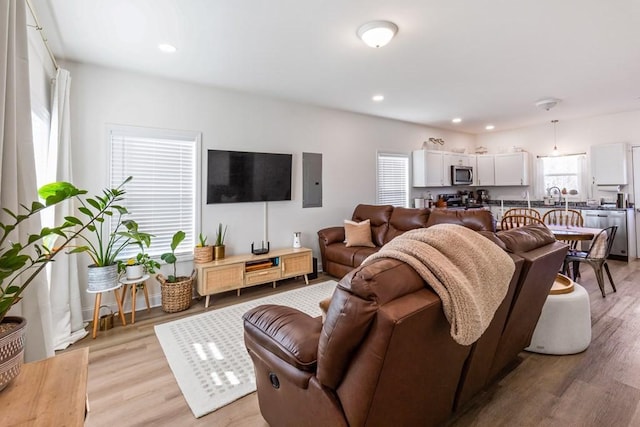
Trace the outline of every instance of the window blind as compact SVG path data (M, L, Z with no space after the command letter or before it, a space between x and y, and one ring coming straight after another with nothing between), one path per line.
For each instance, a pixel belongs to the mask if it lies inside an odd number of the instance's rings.
M377 158L377 204L389 204L395 206L408 207L409 203L409 185L408 172L409 158L408 154L388 153L379 152Z
M111 185L114 189L129 176L134 177L125 187L126 192L125 199L122 203L130 213L126 217L137 222L141 231L152 234L151 247L144 250L153 257L157 257L161 254L169 251L172 238L176 231L181 230L186 233L186 238L175 251L177 255L191 254L195 243L196 204L197 200L196 183L197 156L200 138L198 133L177 134L173 132L154 129L147 130L138 128L132 129L110 129L109 135L111 144ZM138 246L130 246L122 252L120 258L124 259L134 256L139 252Z

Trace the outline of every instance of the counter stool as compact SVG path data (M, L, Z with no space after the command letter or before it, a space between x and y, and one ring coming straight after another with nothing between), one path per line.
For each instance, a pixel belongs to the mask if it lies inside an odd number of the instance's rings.
M92 338L95 339L97 335L98 325L99 312L101 303L101 297L103 292L113 291L118 306L120 319L123 326L126 326L126 321L124 315L121 298L118 291L122 285L121 283L117 283L114 287L98 291L95 291L87 289L88 293L95 293L95 301L94 308L93 321Z
M141 286L143 290L148 313L150 310L150 305L148 293L146 286L146 281L150 276L149 274L145 274L141 277L136 279L127 279L125 275L119 279L119 283L124 286L122 295L121 306L124 306L124 303L127 292L127 286L131 285L131 324L135 324L136 299L136 295L137 287Z
M586 290L581 286L562 274L558 274L556 280L544 305L529 346L525 350L536 353L559 355L565 355L583 352L589 345L591 340L591 324L589 296Z

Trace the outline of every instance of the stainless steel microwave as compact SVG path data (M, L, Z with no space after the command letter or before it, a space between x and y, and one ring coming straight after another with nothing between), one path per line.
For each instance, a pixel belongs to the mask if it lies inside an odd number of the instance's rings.
M451 185L473 185L473 166L465 166L451 165Z

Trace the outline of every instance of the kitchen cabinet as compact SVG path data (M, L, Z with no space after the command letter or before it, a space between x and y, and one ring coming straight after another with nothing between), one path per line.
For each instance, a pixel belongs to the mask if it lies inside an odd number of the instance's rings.
M627 143L614 143L609 144L596 145L591 147L591 159L593 182L598 185L628 185L627 168Z
M517 153L494 154L495 186L522 186L529 185L529 181L530 157L528 152L515 152Z
M491 186L495 185L495 168L494 155L477 155L476 158L475 170L474 172L476 177L474 181L477 186Z
M445 185L444 176L444 152L431 150L416 150L412 152L413 172L413 187L440 187Z

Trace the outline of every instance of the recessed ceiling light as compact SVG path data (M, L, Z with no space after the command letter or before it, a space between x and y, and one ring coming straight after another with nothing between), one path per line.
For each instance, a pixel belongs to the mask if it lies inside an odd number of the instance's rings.
M372 96L372 100L376 102L380 102L384 100L384 95L379 94Z
M362 39L364 43L373 48L378 48L387 45L397 32L398 28L394 23L387 21L374 21L365 24L358 28L357 33L358 37Z
M169 53L173 53L177 51L176 47L170 44L164 44L164 43L158 45L158 50L159 48L162 52Z
M486 126L485 129L487 130L491 130L495 129L495 126L490 124Z
M452 123L461 123L462 121L462 119L460 118L453 118L452 121Z

